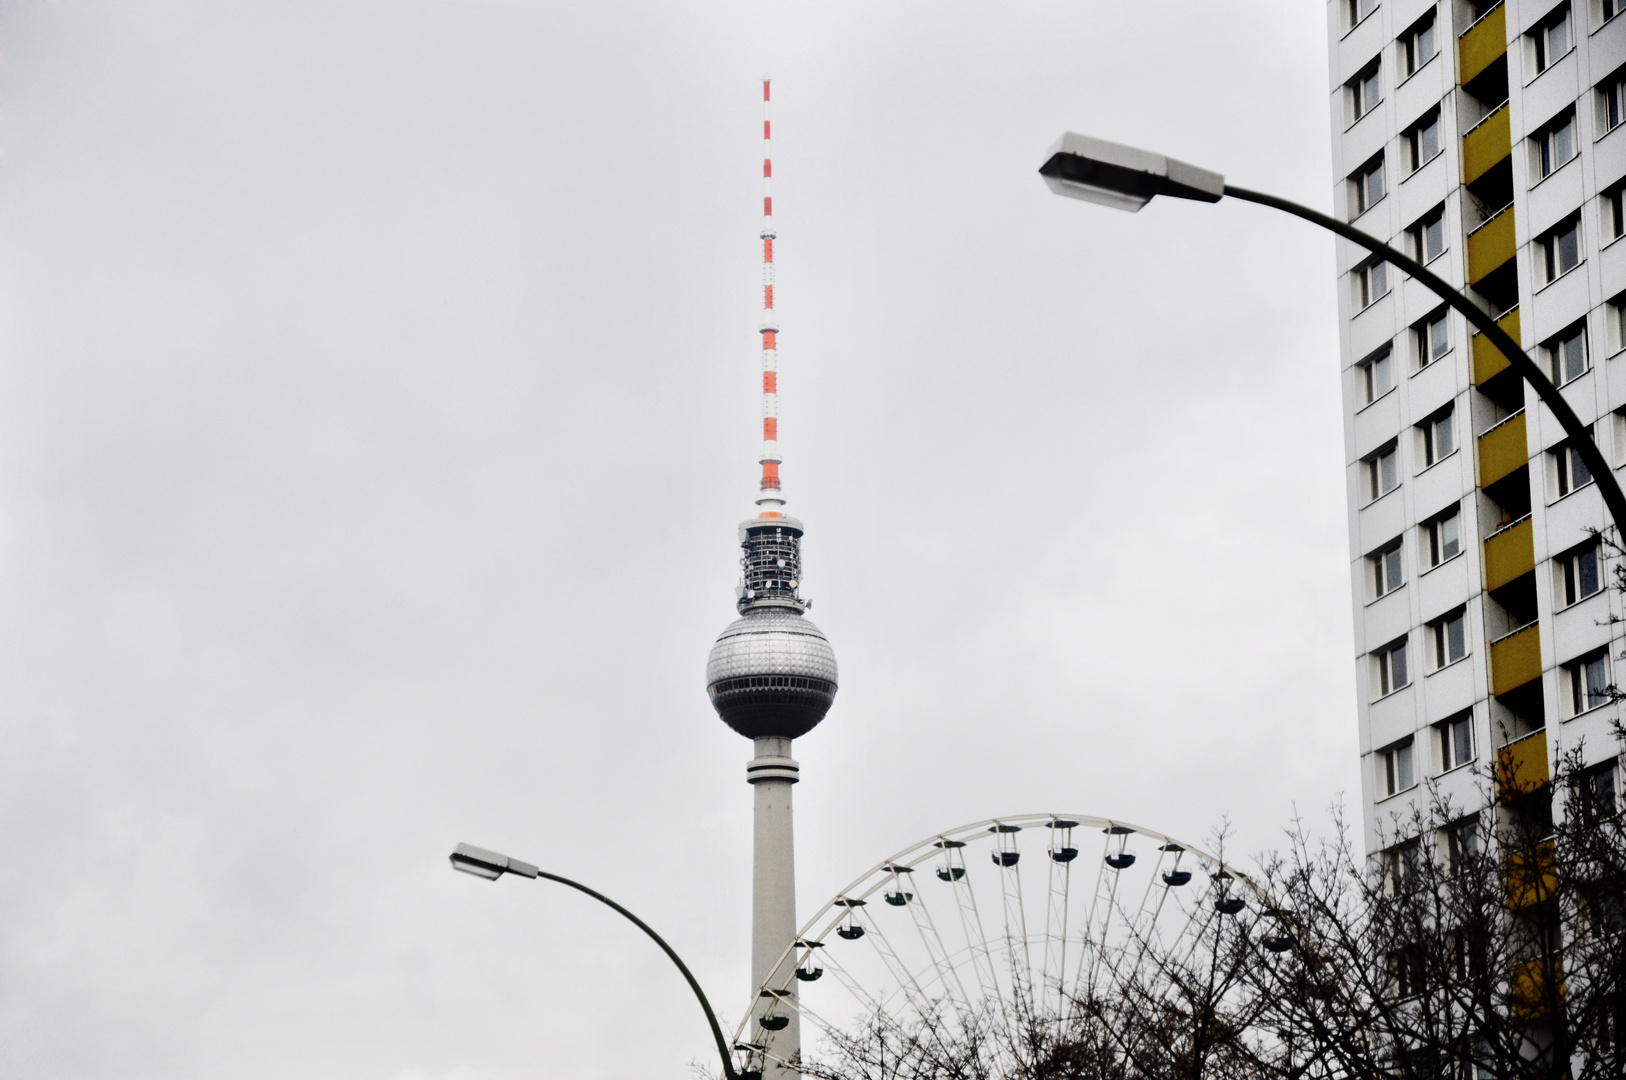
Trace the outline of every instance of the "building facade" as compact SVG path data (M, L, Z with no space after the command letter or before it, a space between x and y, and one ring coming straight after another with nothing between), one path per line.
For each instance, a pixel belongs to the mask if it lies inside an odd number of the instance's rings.
M1562 428L1495 350L1421 285L1347 241L1337 241L1347 491L1366 845L1375 854L1405 839L1398 825L1434 784L1462 810L1465 827L1487 810L1483 765L1498 760L1541 805L1505 800L1497 813L1551 814L1551 801L1542 785L1558 753L1583 742L1597 788L1618 791L1618 747L1610 723L1621 711L1611 687L1626 684L1617 551L1594 533L1610 520L1587 468L1567 446ZM1335 213L1418 259L1484 307L1552 376L1615 468L1626 466L1626 24L1622 0L1330 0L1328 11Z

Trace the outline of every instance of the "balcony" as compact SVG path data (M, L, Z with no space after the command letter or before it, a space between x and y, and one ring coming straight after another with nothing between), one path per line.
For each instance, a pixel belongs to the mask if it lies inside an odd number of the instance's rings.
M1463 138L1463 184L1472 184L1511 153L1510 115L1508 105L1504 103L1468 131Z
M1538 844L1529 850L1507 857L1502 865L1508 908L1517 911L1554 898L1557 894L1557 873L1555 844L1550 840Z
M1489 651L1493 695L1499 697L1540 678L1542 670L1539 624L1533 622L1491 643ZM1547 767L1545 753L1545 736L1542 735L1541 767L1544 781ZM1510 745L1509 749L1523 744L1527 739ZM1503 753L1499 751L1499 768Z
M1507 40L1505 6L1499 5L1468 28L1458 39L1460 84L1466 85L1507 52Z
M1509 974L1508 989L1514 1016L1523 1022L1538 1019L1557 1011L1562 1005L1565 995L1563 957L1554 955L1547 958L1531 961L1512 969Z
M1488 487L1526 465L1529 460L1524 409L1522 409L1482 434L1478 440L1479 470L1479 484L1481 488Z
M1508 359L1480 332L1472 337L1472 353L1474 385L1481 386L1510 366ZM1497 325L1507 333L1515 343L1522 345L1519 309L1516 305L1497 320Z
M1538 789L1551 779L1546 731L1540 730L1509 743L1497 751L1496 778L1499 798L1505 799ZM1528 630L1536 630L1533 624Z
M1518 521L1501 529L1487 538L1484 544L1485 572L1485 591L1494 591L1534 569L1533 537L1531 517L1527 515Z
M1468 285L1475 285L1514 258L1517 250L1513 206L1509 204L1467 235Z

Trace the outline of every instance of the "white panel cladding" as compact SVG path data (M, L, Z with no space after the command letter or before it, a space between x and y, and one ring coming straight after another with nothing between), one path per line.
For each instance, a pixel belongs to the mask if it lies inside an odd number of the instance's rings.
M1608 411L1626 407L1626 352L1617 351L1601 363L1604 369L1606 392L1604 407ZM1612 429L1607 431L1599 429L1600 445L1617 469L1626 462L1626 446L1621 442L1626 429L1612 423L1604 426ZM1608 441L1604 440L1603 436L1608 436Z
M1440 107L1442 116L1442 145L1449 147L1451 138L1455 136L1455 114L1447 98L1450 91L1449 50L1442 45L1441 53L1421 69L1393 90L1394 113L1398 130L1406 130L1431 108ZM1440 63L1441 57L1447 58L1447 63Z
M1590 150L1592 161L1592 171L1596 188L1601 190L1626 175L1626 125L1621 125L1589 146L1583 143L1583 157Z
M1611 628L1608 622L1610 600L1607 590L1556 613L1552 619L1552 650L1557 662L1562 663L1591 650L1609 645Z
M1479 586L1476 562L1472 558L1472 548L1468 547L1463 553L1439 566L1423 571L1414 583L1417 593L1419 610L1425 612L1441 612L1463 603L1474 596Z
M1351 325L1350 347L1354 356L1358 358L1364 357L1392 339L1398 330L1394 287L1398 271L1391 268L1388 272L1391 276L1389 293L1369 306L1353 318ZM1353 289L1352 278L1345 277L1346 288Z
M1473 490L1471 470L1472 463L1469 448L1463 448L1415 477L1412 499L1419 519L1431 515L1438 509L1462 500ZM1464 418L1458 415L1459 426Z
M1601 295L1606 298L1616 297L1626 289L1626 244L1617 239L1601 251L1598 258L1597 273L1601 288ZM1587 219L1595 224L1598 219L1593 215L1587 215Z
M1546 507L1546 527L1543 531L1543 543L1538 547L1537 558L1548 558L1585 541L1589 535L1588 528L1596 529L1603 524L1607 516L1601 497L1593 486L1578 490ZM1544 473L1547 462L1541 462Z
M1424 699L1422 717L1424 722L1433 723L1470 707L1480 698L1484 696L1485 686L1470 657L1429 672L1423 677L1421 691ZM1425 632L1423 648L1433 649L1430 633ZM1432 666L1431 660L1421 666L1425 670ZM1470 641L1477 640L1478 635L1470 635Z
M1379 152L1389 148L1391 127L1386 122L1389 115L1389 106L1386 100L1360 119L1346 134L1342 166L1339 173L1343 177L1347 177ZM1386 189L1392 190L1399 179L1399 162L1394 154L1386 155ZM1366 213L1363 218L1379 211L1380 203Z
M1364 543L1361 550L1369 551L1384 541L1402 532L1406 524L1406 509L1402 495L1404 487L1398 489L1359 510L1359 536Z
M1573 49L1568 55L1539 75L1522 90L1521 99L1523 104L1527 131L1534 131L1576 102L1580 86L1578 73L1579 53Z
M1335 62L1331 70L1333 92L1338 92L1343 83L1350 79L1388 44L1392 36L1386 22L1384 6L1380 4L1373 14L1346 32L1334 31L1336 41Z
M1414 622L1414 613L1409 586L1402 586L1398 589L1370 603L1365 607L1363 620L1365 649L1369 651L1392 641L1409 630Z
M1394 436L1399 423L1401 394L1398 390L1394 390L1365 408L1355 416L1355 452L1357 457L1363 457ZM1352 374L1358 383L1362 376L1358 370Z
M1372 748L1379 749L1416 732L1420 720L1417 710L1416 685L1415 680L1412 685L1371 703L1368 710ZM1416 648L1412 643L1412 663L1417 663ZM1369 658L1362 659L1370 666Z
M1418 415L1425 415L1457 398L1461 391L1463 377L1456 365L1457 352L1453 349L1438 360L1412 375L1407 385L1408 403ZM1463 435L1467 434L1468 425L1464 416L1459 426ZM1460 330L1460 324L1453 318L1451 327L1454 334ZM1408 370L1412 370L1413 358L1407 357Z
M1536 237L1579 209L1584 198L1583 190L1586 173L1581 158L1576 157L1531 188L1527 208L1521 208L1527 218L1528 235ZM1523 159L1516 147L1515 152L1515 165ZM1597 246L1595 236L1591 246Z
M1529 324L1524 323L1524 314L1521 308L1521 329L1528 326L1523 332L1527 351L1540 344L1586 315L1591 305L1591 292L1584 265L1554 281L1533 296L1529 305ZM1534 266L1540 259L1532 258L1530 262Z

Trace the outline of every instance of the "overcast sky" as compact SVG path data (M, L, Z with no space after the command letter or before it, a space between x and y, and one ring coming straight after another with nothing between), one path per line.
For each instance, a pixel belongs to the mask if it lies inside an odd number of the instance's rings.
M1313 3L887 0L844 3L111 2L9 2L0 12L0 1074L31 1079L678 1080L712 1052L700 1013L662 955L613 914L560 887L453 875L444 856L464 839L582 878L644 915L691 961L730 1027L748 1004L750 745L718 722L702 690L706 651L733 614L737 522L751 513L758 442L760 74L774 74L782 442L789 509L807 524L808 591L841 663L841 691L825 724L797 744L798 895L807 913L876 861L934 831L999 814L1078 810L1200 839L1228 814L1234 854L1273 846L1296 805L1320 824L1328 801L1358 788L1332 241L1256 205L1155 203L1136 216L1055 198L1035 174L1064 128L1147 146L1312 205L1330 205L1325 11Z

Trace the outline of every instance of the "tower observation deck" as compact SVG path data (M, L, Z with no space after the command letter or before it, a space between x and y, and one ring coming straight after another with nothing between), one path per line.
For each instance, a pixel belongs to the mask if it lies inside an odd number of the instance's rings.
M754 788L752 987L765 984L796 934L791 786L799 779L799 766L791 756L791 742L819 725L833 703L838 683L837 663L829 641L805 613L811 603L801 595L803 524L783 512L777 425L778 371L773 272L775 239L772 194L770 79L762 79L764 112L763 283L762 360L763 442L757 516L740 524L741 576L737 591L738 618L723 630L710 651L706 676L708 694L720 718L733 730L753 740L754 756L747 766L747 780ZM789 1027L776 1030L775 1044L794 1055L799 1047L799 1024L792 1009ZM796 1074L770 1064L765 1080L786 1080Z

